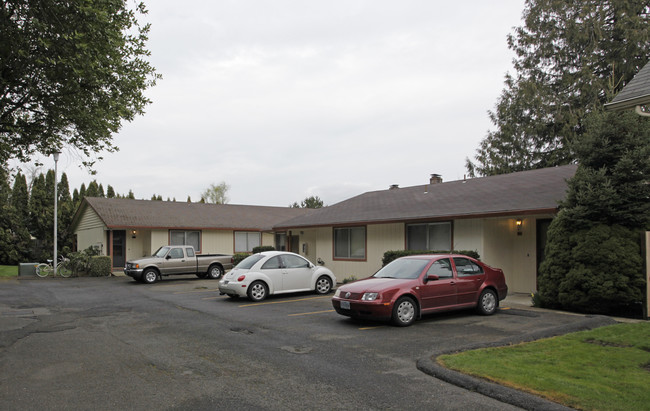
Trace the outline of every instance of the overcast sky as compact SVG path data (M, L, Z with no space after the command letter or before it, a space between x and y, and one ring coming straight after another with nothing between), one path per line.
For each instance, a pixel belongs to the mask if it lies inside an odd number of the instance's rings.
M94 179L124 195L131 189L137 198L150 199L153 194L180 201L198 201L205 188L224 181L229 185L230 204L284 206L318 195L327 206L367 191L382 190L395 183L403 187L427 183L431 173L441 174L445 182L464 178L466 157L471 157L491 126L488 116L502 90L505 72L512 71L513 54L507 47L506 37L520 22L525 0L468 0L455 2L434 0L342 0L318 1L294 0L156 0L147 2L149 14L143 18L152 24L149 45L151 61L164 78L146 93L153 102L144 115L125 125L113 139L120 152L106 155L91 177L72 153L64 151L59 161L59 175L65 171L73 189ZM46 167L53 168L52 158L45 160Z

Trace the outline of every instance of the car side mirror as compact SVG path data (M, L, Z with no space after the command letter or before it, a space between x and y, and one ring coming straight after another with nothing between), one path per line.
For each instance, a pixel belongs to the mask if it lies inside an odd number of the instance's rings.
M431 281L435 281L439 280L439 276L431 274L432 275L427 275L425 278L426 282Z
M168 255L164 258L168 260L172 258L171 255Z

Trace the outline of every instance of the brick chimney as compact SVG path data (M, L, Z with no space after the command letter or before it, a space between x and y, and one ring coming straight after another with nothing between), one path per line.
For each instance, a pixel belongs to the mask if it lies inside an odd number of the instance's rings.
M430 184L438 184L443 182L441 175L437 174L431 174L430 180Z

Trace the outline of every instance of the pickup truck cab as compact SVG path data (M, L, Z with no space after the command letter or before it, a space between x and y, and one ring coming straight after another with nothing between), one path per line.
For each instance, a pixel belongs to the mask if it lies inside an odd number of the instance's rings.
M232 268L233 264L233 256L224 254L210 254L204 255L196 254L194 248L186 245L180 246L175 246L172 245L160 247L152 256L139 259L126 261L124 270L125 274L139 281L150 284L155 282L164 276L175 275L193 274L200 278L204 278L217 279L221 278L225 271Z

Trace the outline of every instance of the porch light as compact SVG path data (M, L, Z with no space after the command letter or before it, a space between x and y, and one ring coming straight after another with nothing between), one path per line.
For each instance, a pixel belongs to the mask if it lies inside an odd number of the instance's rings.
M132 230L131 235L132 233L132 238L133 238L135 239L137 234L136 230Z
M522 223L523 225L522 219L516 219L517 235L520 236L522 235Z

